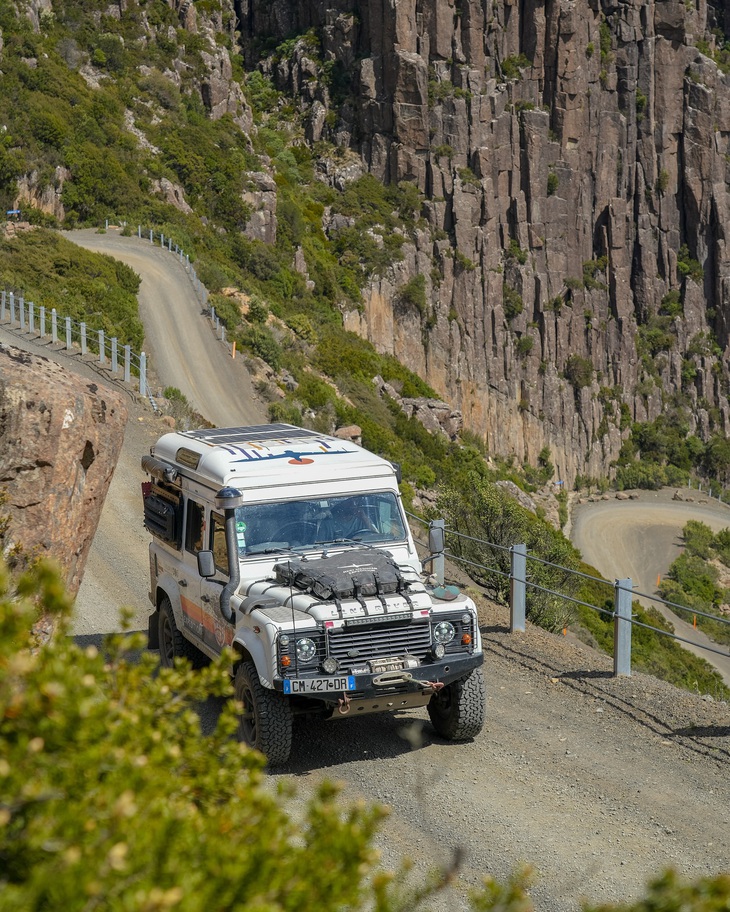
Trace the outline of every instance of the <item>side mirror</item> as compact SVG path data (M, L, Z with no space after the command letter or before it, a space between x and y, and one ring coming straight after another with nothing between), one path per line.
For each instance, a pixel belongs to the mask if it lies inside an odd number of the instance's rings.
M442 519L429 524L428 545L430 555L438 555L443 553L445 549L445 530Z
M198 573L202 578L209 578L215 576L216 570L213 552L209 550L197 552Z

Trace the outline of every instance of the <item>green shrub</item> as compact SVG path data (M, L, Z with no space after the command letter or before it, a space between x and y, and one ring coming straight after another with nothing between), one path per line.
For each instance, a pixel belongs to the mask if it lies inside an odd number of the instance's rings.
M517 542L526 543L529 552L560 567L536 562L531 564L530 577L535 586L560 591L568 595L576 591L579 584L578 577L567 574L562 567L578 567L577 554L568 541L545 522L536 518L502 488L483 479L472 477L467 488L447 488L439 496L437 508L444 517L448 528L469 538L454 534L448 536L448 549L458 557L483 566L471 567L470 574L497 602L506 603L509 596L510 547ZM561 630L573 615L570 604L559 597L528 586L527 615L530 620L549 630Z
M397 291L397 297L400 302L407 307L411 307L419 311L422 316L426 314L427 304L425 277L421 274L413 277Z
M522 336L517 340L516 347L516 352L519 357L526 357L532 350L534 346L534 336Z
M565 377L571 384L576 391L592 385L594 372L592 362L588 359L576 354L572 354L567 359L564 371Z
M672 318L679 317L683 314L683 305L680 292L677 290L671 290L661 298L659 313Z
M281 348L268 327L261 325L255 325L243 331L238 337L239 344L264 360L275 370L279 369L281 358Z
M697 283L701 283L704 276L704 271L698 260L691 258L687 245L682 245L677 255L677 269L680 276L688 278Z
M516 239L512 238L509 243L507 254L508 258L515 259L519 264L523 265L527 262L528 252L520 247L519 243Z
M514 319L522 313L524 309L524 304L522 299L518 292L508 284L503 283L503 305L506 319L510 321Z
M504 79L510 81L521 77L521 70L532 65L532 62L523 54L512 55L505 58L501 65L501 72Z
M550 196L554 195L557 191L559 184L559 180L558 176L554 171L550 171L548 175L547 186L547 195Z

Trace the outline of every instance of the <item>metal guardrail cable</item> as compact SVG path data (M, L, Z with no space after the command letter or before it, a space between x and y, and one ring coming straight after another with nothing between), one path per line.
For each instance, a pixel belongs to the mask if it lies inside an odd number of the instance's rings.
M730 618L725 617L709 613L683 605L665 600L660 597L650 595L646 593L635 591L633 596L642 597L660 603L669 607L676 608L682 611L691 613L691 614L707 618L721 623L730 625Z
M444 556L455 562L467 564L471 566L477 567L489 572L505 578L510 578L511 574L510 573L486 566L455 555L451 552L445 551Z
M547 594L554 595L564 601L583 606L609 616L616 617L615 611L606 609L600 607L560 592L543 587L526 580L525 586Z
M452 530L446 529L446 534L454 536L491 547L506 552L511 552L511 546L504 546L471 536Z
M613 589L614 584L607 580L570 568L564 566L538 557L528 552L526 556L528 561L531 560L546 566L552 567L556 569L563 570L573 575L581 577L588 580L606 585Z
M641 627L678 641L704 650L727 658L730 654L730 650L725 651L692 641L682 637L671 631L663 630L644 623L633 618L626 618L631 625Z

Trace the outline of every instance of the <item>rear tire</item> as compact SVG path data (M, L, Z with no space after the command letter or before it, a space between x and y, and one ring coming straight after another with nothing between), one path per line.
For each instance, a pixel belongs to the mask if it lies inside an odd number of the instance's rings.
M194 668L201 668L207 661L207 657L182 635L177 626L169 597L165 596L161 601L158 616L158 634L160 657L160 662L163 667L173 668L175 658L186 658Z
M464 741L472 739L481 732L485 719L485 704L486 690L481 668L475 668L466 677L453 682L443 688L432 696L427 707L431 721L437 733L449 741Z
M293 716L289 702L284 696L263 686L252 661L241 662L236 671L234 686L236 699L244 705L239 722L239 738L248 745L264 754L271 766L284 764L289 760L292 744Z

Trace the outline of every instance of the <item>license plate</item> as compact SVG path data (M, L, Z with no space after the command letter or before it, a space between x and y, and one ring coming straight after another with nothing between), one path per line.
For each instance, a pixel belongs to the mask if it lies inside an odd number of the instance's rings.
M392 658L386 658L370 662L370 665L372 673L377 674L389 671L401 670L408 666L402 657L394 657Z
M355 690L355 677L351 675L324 678L302 679L284 679L284 694L298 694L305 693L320 694Z

